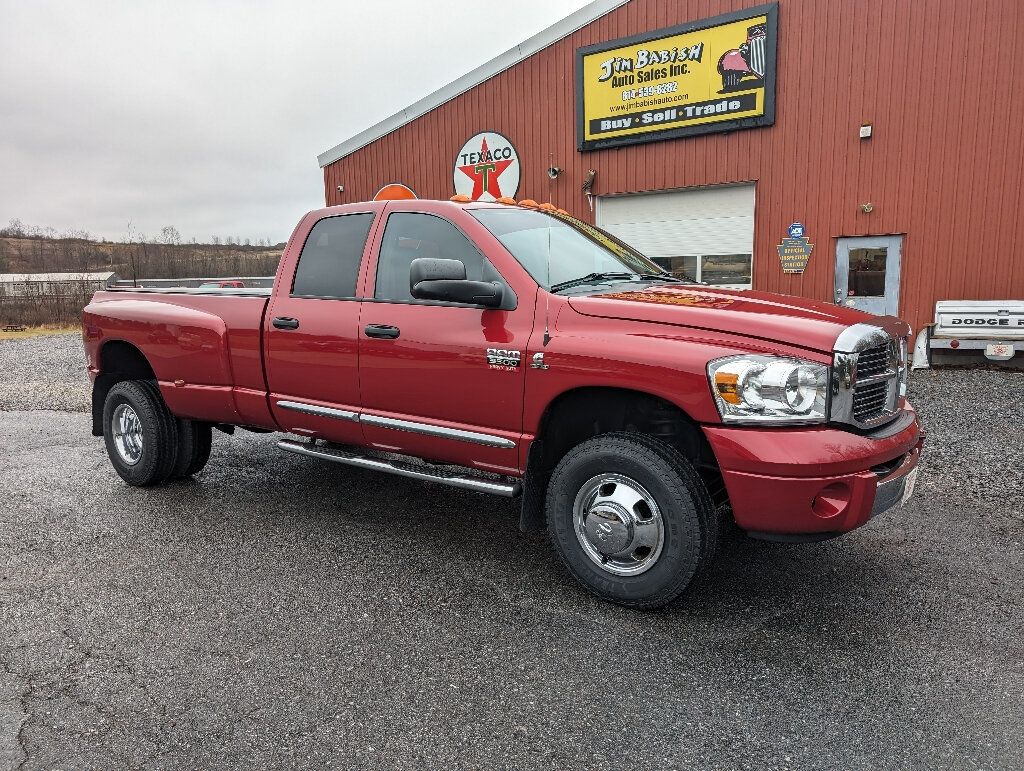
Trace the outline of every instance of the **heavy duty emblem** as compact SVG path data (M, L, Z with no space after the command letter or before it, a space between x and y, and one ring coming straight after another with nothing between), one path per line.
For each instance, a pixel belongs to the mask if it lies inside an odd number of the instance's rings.
M515 369L520 366L521 356L521 352L516 350L493 348L488 348L486 351L487 362L491 368L504 369Z

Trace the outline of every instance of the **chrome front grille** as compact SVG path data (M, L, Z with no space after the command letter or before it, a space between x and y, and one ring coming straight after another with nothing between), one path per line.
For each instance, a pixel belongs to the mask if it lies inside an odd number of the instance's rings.
M875 376L881 374L887 370L892 356L892 344L884 344L859 352L857 360L857 372L859 379Z
M856 388L854 391L852 412L854 419L860 422L866 422L872 420L885 412L888 395L888 382L880 381Z
M854 325L843 332L835 342L830 417L832 422L847 424L860 429L872 429L890 421L899 413L902 387L907 363L906 341L911 329L903 322L893 317L881 317L875 321Z

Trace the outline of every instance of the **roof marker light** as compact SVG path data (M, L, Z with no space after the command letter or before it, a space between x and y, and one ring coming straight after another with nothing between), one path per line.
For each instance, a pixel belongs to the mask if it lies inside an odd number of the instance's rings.
M405 185L401 183L389 183L381 188L375 195L373 201L401 200L412 200L417 199L415 192Z
M538 205L536 201L531 199L524 199L517 204L522 207L533 208L538 208Z
M461 194L450 197L450 201L460 203L468 203L473 201L468 195Z

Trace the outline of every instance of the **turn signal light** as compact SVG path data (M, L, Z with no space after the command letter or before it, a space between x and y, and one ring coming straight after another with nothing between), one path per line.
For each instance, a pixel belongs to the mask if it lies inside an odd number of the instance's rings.
M717 391L723 400L731 404L741 404L738 382L738 374L730 372L724 372L720 371L715 373L715 383Z

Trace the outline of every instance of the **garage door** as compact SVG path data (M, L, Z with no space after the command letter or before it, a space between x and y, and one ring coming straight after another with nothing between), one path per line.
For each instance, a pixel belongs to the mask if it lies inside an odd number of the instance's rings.
M598 225L639 250L673 273L717 286L750 289L753 247L754 184L693 189L658 193L602 197L597 199L596 220Z

